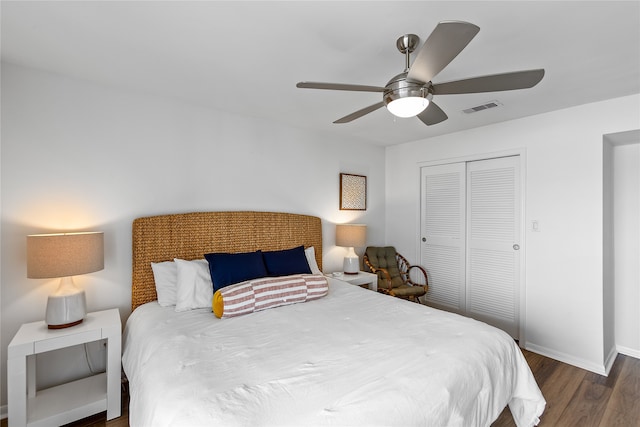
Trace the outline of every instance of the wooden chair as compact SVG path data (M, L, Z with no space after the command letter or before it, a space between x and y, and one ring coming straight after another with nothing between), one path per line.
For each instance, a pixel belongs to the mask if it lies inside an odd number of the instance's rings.
M419 297L425 295L428 289L428 282L426 270L422 267L418 265L410 265L406 259L401 254L397 253L394 247L389 246L387 247L367 247L363 258L365 266L372 272L378 275L378 292L419 303ZM416 269L424 284L416 283L411 279L410 271Z

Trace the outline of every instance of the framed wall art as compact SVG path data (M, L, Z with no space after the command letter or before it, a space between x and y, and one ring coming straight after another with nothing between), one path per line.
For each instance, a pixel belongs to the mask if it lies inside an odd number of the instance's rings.
M343 173L340 173L340 210L366 210L366 176Z

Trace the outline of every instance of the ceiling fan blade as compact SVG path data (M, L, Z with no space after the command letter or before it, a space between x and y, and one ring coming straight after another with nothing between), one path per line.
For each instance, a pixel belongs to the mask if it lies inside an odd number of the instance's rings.
M480 28L473 24L461 21L445 21L439 23L422 46L408 72L407 78L425 83L430 81L456 57L468 44L475 36L479 32Z
M382 92L386 89L383 87L362 85L348 84L327 83L317 82L298 82L295 87L300 88L323 89L332 90L357 91L370 92Z
M434 95L476 93L501 91L531 88L541 81L545 73L544 69L538 69L534 70L530 70L483 76L460 80L436 84L433 85L433 89Z
M432 101L431 101L425 110L417 116L424 124L429 125L433 125L441 122L448 119L447 114L438 106Z
M337 124L342 123L347 123L352 121L374 111L384 106L385 105L383 101L377 103L364 108L348 115L333 122Z

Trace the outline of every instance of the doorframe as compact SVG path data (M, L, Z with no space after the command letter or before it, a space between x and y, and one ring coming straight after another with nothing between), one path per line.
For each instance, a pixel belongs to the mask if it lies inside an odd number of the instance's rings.
M502 157L515 156L519 156L520 162L520 208L521 212L520 219L520 235L521 249L519 250L520 274L519 305L520 312L519 319L519 345L522 346L527 342L526 337L526 319L527 315L526 306L526 258L527 244L526 235L528 230L527 226L528 222L526 213L526 148L523 147L501 151L478 153L456 157L425 161L420 161L416 163L418 180L419 180L418 191L418 199L416 217L417 231L421 232L421 207L422 189L421 168L425 167L464 162L485 160ZM416 240L416 254L421 254L420 235Z

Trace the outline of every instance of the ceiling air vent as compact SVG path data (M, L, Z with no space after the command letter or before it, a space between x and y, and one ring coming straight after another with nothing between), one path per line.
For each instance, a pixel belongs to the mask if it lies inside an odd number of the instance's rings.
M463 112L469 114L484 110L502 106L502 105L503 104L496 100L493 100L481 105L473 107L463 110Z

